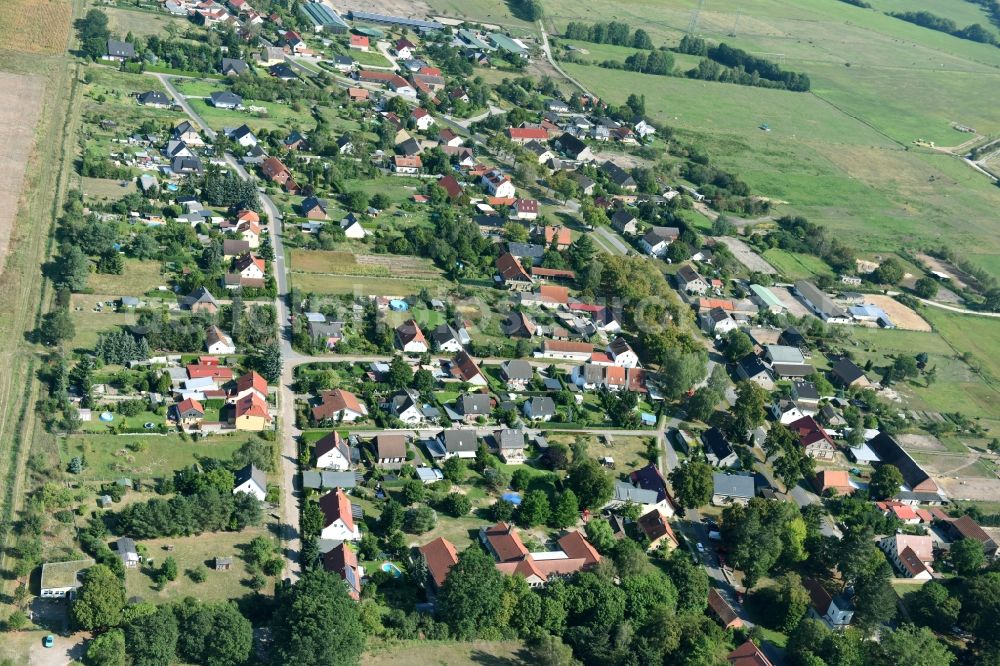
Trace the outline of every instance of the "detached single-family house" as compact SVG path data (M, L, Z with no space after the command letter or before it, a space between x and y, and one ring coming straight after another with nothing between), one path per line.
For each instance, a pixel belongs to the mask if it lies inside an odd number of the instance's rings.
M249 68L248 64L242 59L230 58L223 57L220 71L225 76L239 76L248 72Z
M455 546L449 541L442 537L438 538L418 548L420 554L423 558L428 576L427 585L428 591L432 594L436 593L443 585L451 568L458 562L458 556Z
M889 560L904 577L919 580L930 580L933 576L933 570L932 565L934 561L933 548L933 538L930 536L899 534L883 537L878 544Z
M118 556L122 561L125 567L129 569L137 568L143 559L138 553L136 544L133 539L126 537L121 537L115 541L115 550Z
M319 506L323 515L323 525L320 535L320 539L339 541L359 541L361 537L360 529L355 521L354 508L344 491L338 488L319 499Z
M555 140L555 145L564 156L572 161L589 162L595 159L594 155L590 148L581 140L572 134L565 132Z
M353 457L350 444L335 431L332 431L316 442L314 449L315 467L322 469L344 471L351 469L353 462Z
M506 361L500 366L501 377L505 382L508 389L512 391L522 391L526 389L534 374L532 366L527 361L515 359Z
M680 235L678 227L662 227L654 226L647 231L640 241L640 245L646 253L652 256L659 257L665 253L670 243L677 239Z
M451 362L450 370L452 377L460 381L476 386L488 386L488 381L478 365L465 350L459 352Z
M207 353L214 355L224 355L235 354L236 348L231 337L226 334L217 326L212 326L207 330L205 343Z
M474 458L478 447L478 438L475 430L471 429L450 429L444 430L438 434L437 439L438 447L444 452L442 456L446 459L453 457L466 458L464 459Z
M431 341L435 350L442 352L456 353L462 351L464 348L458 333L453 327L443 322L431 332Z
M339 574L347 587L349 596L356 601L360 601L360 593L365 569L359 565L356 554L346 543L341 543L323 555L323 566L326 571Z
M678 546L679 542L669 523L669 517L667 513L657 508L641 516L638 521L638 528L649 541L647 552L656 550L665 543L668 550L673 550Z
M73 598L76 592L82 585L81 575L94 564L94 560L88 558L80 560L56 562L47 562L42 565L40 580L40 598Z
M854 610L849 599L843 595L833 596L818 580L808 578L803 581L803 585L809 592L811 604L809 615L822 621L830 628L836 630L843 629L850 625L853 618Z
M770 370L760 357L753 353L750 353L738 361L736 370L738 375L741 379L753 382L757 384L762 388L768 391L773 391L775 386Z
M205 411L204 408L198 400L189 397L183 400L173 407L177 423L181 425L193 425L201 422L204 418Z
M473 393L460 396L456 404L458 414L465 423L475 423L478 419L487 417L492 413L493 401L488 393Z
M866 388L872 385L863 370L847 357L843 357L830 368L830 373L834 383L846 389L853 388Z
M427 110L417 106L411 113L411 117L416 127L421 131L425 131L435 124L435 121L433 117Z
M393 433L379 433L374 439L374 447L376 466L385 469L399 469L406 461L408 442L406 435Z
M812 416L805 416L788 424L788 428L796 435L807 456L815 459L826 460L834 460L836 449L832 439Z
M636 368L639 364L639 360L637 355L624 337L619 336L608 346L607 351L616 366L627 368Z
M385 405L385 407L389 413L398 418L404 423L408 425L415 425L423 422L426 418L424 411L420 403L420 396L418 392L412 389L407 388L398 392L391 397Z
M708 596L708 605L725 630L740 628L744 626L743 622L727 599L721 594L717 588L714 587L710 589Z
M418 175L422 167L422 161L419 155L410 156L402 155L393 155L392 171L397 174L402 175Z
M106 53L101 59L121 62L135 59L136 55L134 44L130 42L126 42L112 39L108 39L106 46Z
M520 464L525 462L525 438L524 431L520 429L511 429L507 428L496 432L494 436L500 458L507 464Z
M157 91L148 91L137 95L137 100L138 104L154 108L169 108L172 104L171 99L164 93Z
M236 401L233 407L230 423L238 430L261 432L272 424L273 418L270 414L265 400L254 392Z
M429 348L424 334L415 320L409 319L395 329L396 346L405 353L410 354L422 354L428 351Z
M611 221L612 227L620 233L631 235L635 235L638 230L638 218L626 208L619 208L611 217Z
M328 210L326 201L314 196L310 196L303 199L300 205L300 212L302 216L312 220L324 220L328 219Z
M716 427L712 427L701 434L701 439L707 460L712 466L720 468L730 468L739 465L739 460L731 444L720 429Z
M313 417L317 422L336 421L351 423L368 415L368 409L357 397L354 393L341 389L322 391L320 404L314 407L312 411Z
M690 294L703 294L710 290L710 284L689 265L682 265L675 275L678 288Z
M495 197L501 198L514 197L516 194L516 189L509 176L496 169L493 169L482 176L482 183L490 194Z
M509 252L500 256L496 262L497 276L497 280L509 289L517 291L523 291L531 289L533 282L531 275L524 268L519 259Z
M754 477L750 475L736 474L728 474L716 472L713 475L713 489L712 504L716 506L723 506L729 504L736 504L747 505L755 494Z
M634 192L637 188L636 182L630 173L613 162L609 160L600 165L599 170L604 175L615 185L624 190Z
M242 97L234 93L227 91L217 91L210 94L210 99L212 106L222 109L234 110L243 107L243 102Z
M555 414L555 404L552 398L546 396L544 397L535 396L524 402L522 409L524 416L529 420L549 421Z
M235 482L233 490L233 494L242 492L250 494L260 501L264 501L267 493L267 473L251 464L235 472Z

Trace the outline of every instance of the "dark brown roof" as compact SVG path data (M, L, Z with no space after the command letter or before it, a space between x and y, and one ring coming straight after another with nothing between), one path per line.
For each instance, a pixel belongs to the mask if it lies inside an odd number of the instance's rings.
M405 458L407 449L407 439L405 435L397 434L381 433L375 437L376 451L376 458L382 459Z
M720 620L724 627L737 626L742 626L742 621L729 603L721 595L716 588L712 588L709 593L708 598L708 605Z

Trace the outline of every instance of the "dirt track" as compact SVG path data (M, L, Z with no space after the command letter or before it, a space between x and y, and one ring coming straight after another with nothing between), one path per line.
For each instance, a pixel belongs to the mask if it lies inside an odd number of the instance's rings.
M35 129L41 108L45 84L42 78L0 72L0 161L5 167L0 173L0 274L3 269L10 244L14 221L17 214L26 168L34 143ZM30 205L27 201L22 204Z

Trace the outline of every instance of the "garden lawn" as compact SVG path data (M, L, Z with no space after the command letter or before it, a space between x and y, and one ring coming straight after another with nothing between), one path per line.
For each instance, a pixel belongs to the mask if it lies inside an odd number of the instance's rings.
M121 477L162 478L172 475L174 471L195 462L204 456L225 460L230 459L234 451L255 435L247 433L228 435L215 435L194 441L181 439L180 434L172 433L165 435L149 435L73 434L62 438L59 443L60 457L65 467L73 456L82 456L86 462L86 467L79 477L83 481L110 481ZM131 451L127 446L138 442L145 447L141 452Z
M790 280L811 279L819 275L832 275L832 271L823 260L813 255L788 251L776 248L772 248L764 252L762 256L786 278Z
M159 262L152 260L143 260L126 258L124 272L120 275L91 273L86 284L89 292L97 294L106 294L116 298L123 296L141 296L159 286L166 284L166 280L161 274Z
M256 536L269 536L267 527L246 528L243 532L209 532L194 536L141 540L137 543L147 548L146 558L154 558L154 567L160 567L164 559L169 556L178 562L178 579L166 584L163 590L156 590L154 582L144 567L128 570L126 574L126 590L129 597L136 596L155 603L192 596L206 602L232 600L254 594L245 582L250 578L241 555L241 546L245 546ZM202 564L208 569L206 580L201 583L195 583L186 572ZM228 571L214 571L214 560L216 556L233 558L232 568ZM273 589L274 580L270 578L260 594L269 594ZM171 553L164 548L167 544L174 546Z
M189 103L194 111L206 121L213 129L220 131L225 127L237 127L245 123L256 132L264 128L271 130L290 130L293 126L297 126L306 121L311 129L312 123L307 111L297 112L289 106L277 103L248 100L243 101L246 106L265 107L268 113L262 115L253 112L222 109L215 108L203 99L190 99Z
M485 664L507 664L522 663L524 656L524 644L519 641L482 641L462 642L440 641L395 641L386 644L376 639L370 639L368 645L368 649L361 660L369 666L397 666L401 663L433 664L437 666L473 666Z

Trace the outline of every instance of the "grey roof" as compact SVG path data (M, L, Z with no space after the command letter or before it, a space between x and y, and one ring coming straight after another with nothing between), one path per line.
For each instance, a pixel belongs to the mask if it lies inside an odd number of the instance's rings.
M525 448L525 438L524 431L520 429L502 429L495 435L499 450L519 450Z
M171 99L165 94L159 91L148 91L140 94L137 98L140 103L144 104L148 104L171 105Z
M772 367L776 375L783 378L796 377L804 377L812 374L816 371L814 367L805 363L774 363Z
M862 369L846 357L843 357L831 367L831 373L838 379L845 384L850 384L859 379L866 376L864 370Z
M474 452L478 446L478 438L474 430L464 429L452 429L442 431L439 436L443 439L444 446L449 453L469 452Z
M533 376L533 368L527 361L516 359L504 362L501 368L504 376L509 380L530 380Z
M714 427L702 433L701 438L703 443L708 450L716 456L719 460L723 460L734 452L730 443L719 428Z
M252 136L256 139L255 135L251 129L248 125L244 124L234 130L230 133L230 137L235 140L241 139L245 136Z
M238 75L247 72L249 68L246 62L241 59L231 58L227 58L223 57L220 70L224 73L231 70Z
M640 504L656 504L658 501L658 492L654 490L648 490L634 486L630 483L620 480L615 482L614 495L614 500L622 502L631 501Z
M266 490L267 486L267 475L266 471L259 469L255 465L251 464L235 472L235 484L239 485L252 479L260 488Z
M801 351L797 347L782 345L765 345L764 348L768 357L773 363L800 364L804 363L804 358Z
M110 39L107 42L107 53L111 56L127 58L134 58L136 54L134 45L132 43Z
M397 416L408 409L412 406L419 406L419 393L412 389L403 389L392 396L388 403L390 412Z
M490 395L482 393L475 393L473 394L466 394L460 397L459 404L463 415L489 415L492 411Z
M439 346L447 343L453 340L460 342L458 334L451 326L445 323L442 323L433 330L430 336L433 343Z
M302 481L303 487L311 489L320 489L324 490L336 488L350 489L355 487L359 482L360 473L349 471L340 472L334 471L304 471L302 474Z
M545 251L545 247L541 245L524 243L508 243L508 250L511 255L519 258L526 257L533 259L541 259Z
M539 397L538 396L531 398L530 403L531 414L533 418L548 416L551 416L555 414L555 404L552 398L548 397Z
M218 304L213 295L203 286L202 286L191 293L187 298L188 304L203 303L210 303L217 306Z
M793 392L798 400L819 400L820 396L815 384L811 382L801 380L797 380L792 382L793 388Z
M122 537L116 540L116 551L120 554L137 554L136 542L132 538L126 537Z
M754 476L717 473L713 473L713 494L728 497L748 499L754 497L755 493Z
M229 91L222 91L220 92L213 92L210 97L213 105L216 106L238 106L242 104L242 97Z
M646 233L643 238L649 245L654 246L661 241L672 241L679 237L679 228L675 227L666 227L652 226Z
M171 163L171 170L175 173L200 173L202 170L202 165L200 159L196 156L190 157L175 157Z
M748 378L752 378L762 374L767 374L768 370L765 364L756 354L751 353L739 360L738 365L743 374Z
M828 317L847 317L847 313L842 307L838 305L825 293L819 289L812 283L804 280L799 280L794 283L794 288L800 295L811 303L815 309Z
M620 186L633 185L636 183L630 174L613 162L609 160L600 165L600 171L609 177L611 181Z

